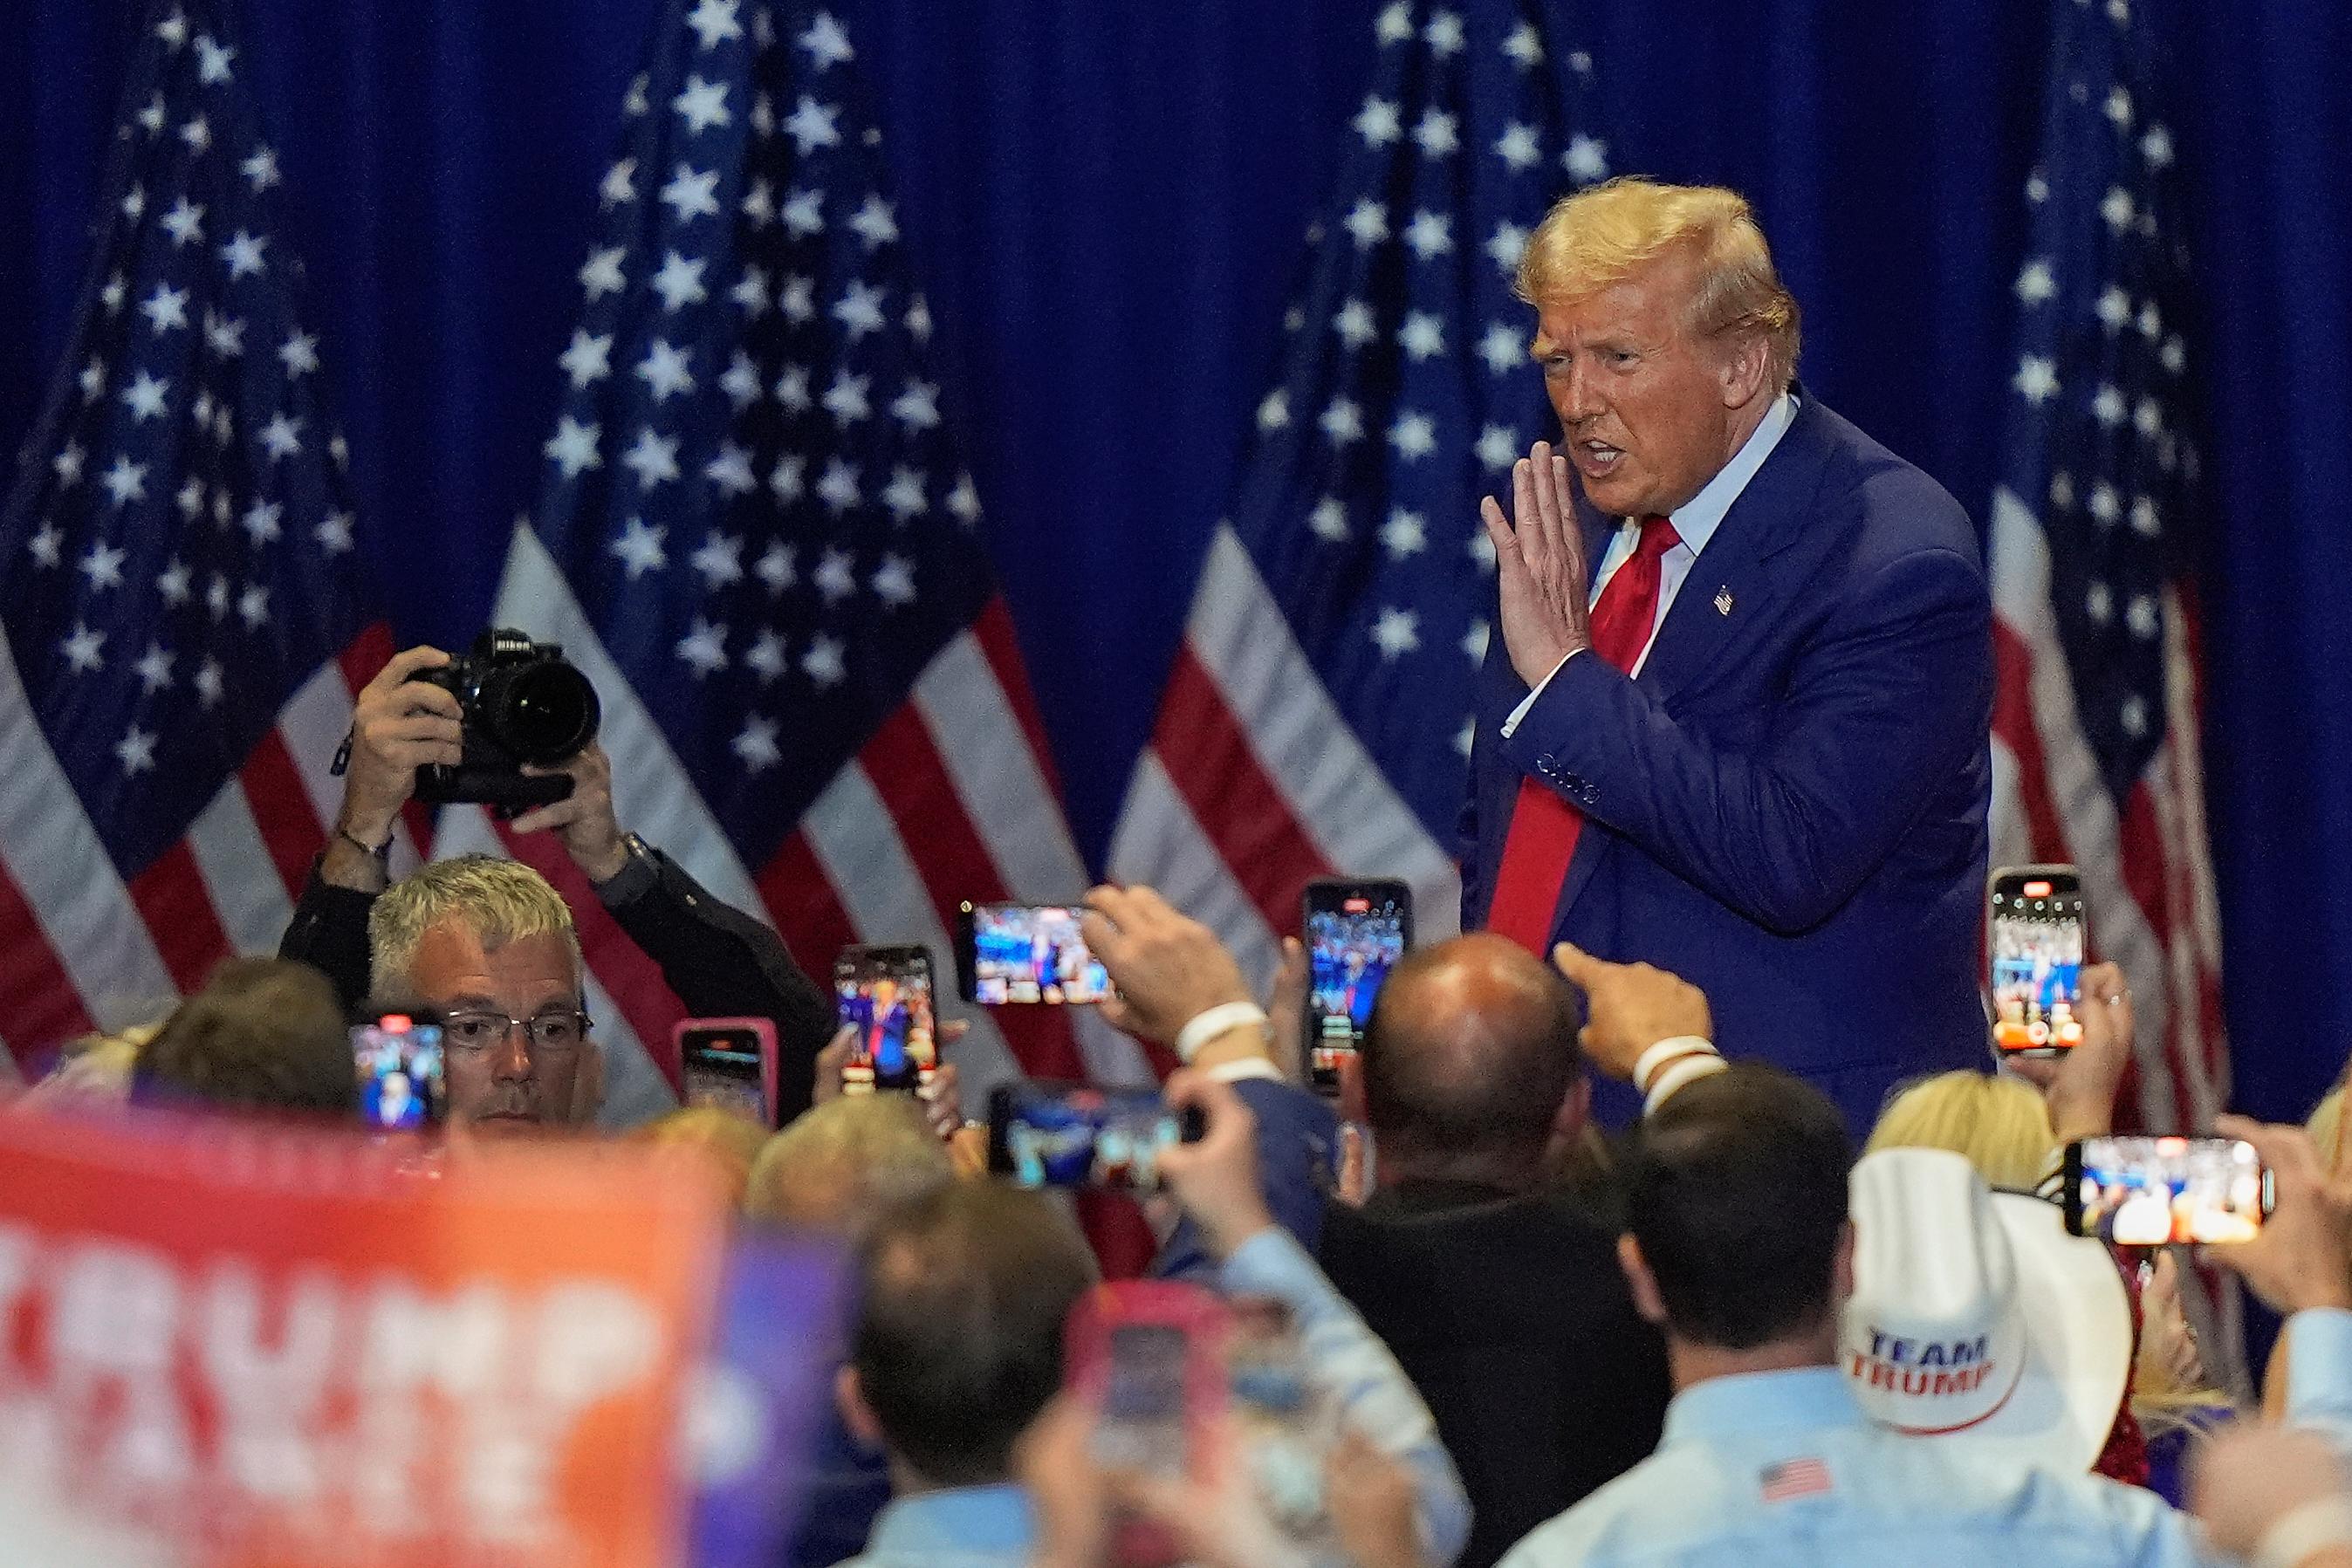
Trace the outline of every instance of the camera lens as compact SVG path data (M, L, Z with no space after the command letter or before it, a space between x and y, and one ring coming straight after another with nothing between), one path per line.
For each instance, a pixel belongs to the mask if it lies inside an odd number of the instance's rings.
M595 736L602 713L593 686L578 669L563 662L547 661L514 670L504 683L493 721L504 744L521 762L543 766L558 764L579 753Z

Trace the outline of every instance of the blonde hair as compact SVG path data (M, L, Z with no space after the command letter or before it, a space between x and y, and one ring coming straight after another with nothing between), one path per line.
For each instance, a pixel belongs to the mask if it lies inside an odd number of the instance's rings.
M559 894L533 869L518 862L478 852L428 863L393 885L374 901L368 921L372 967L376 992L387 999L400 1001L399 989L407 984L418 947L429 928L453 916L475 935L488 951L519 939L545 935L562 936L578 972L582 966L579 944L571 912Z
M954 1176L950 1155L910 1098L898 1094L848 1095L812 1109L766 1142L751 1169L743 1208L750 1217L856 1239L880 1210L946 1186Z
M674 1110L634 1130L630 1136L658 1147L690 1149L706 1158L723 1181L730 1207L740 1207L746 1193L749 1175L769 1135L761 1124L735 1111L709 1104Z
M1529 237L1517 267L1514 287L1518 297L1539 308L1549 302L1579 300L1624 280L1637 271L1674 253L1691 256L1697 273L1689 315L1689 329L1699 337L1753 332L1764 340L1773 394L1785 392L1794 377L1801 337L1799 306L1777 275L1769 246L1746 199L1724 187L1675 185L1622 176L1565 198L1554 204Z
M2331 1171L2341 1169L2345 1164L2347 1152L2344 1143L2343 1116L2345 1088L2340 1085L2324 1097L2314 1109L2306 1124L2306 1133L2324 1167Z
M1866 1154L1897 1146L1947 1149L1967 1157L1991 1186L2032 1192L2051 1170L2057 1141L2042 1095L2031 1085L2012 1078L1960 1070L1934 1076L1900 1090L1884 1110L1867 1142Z

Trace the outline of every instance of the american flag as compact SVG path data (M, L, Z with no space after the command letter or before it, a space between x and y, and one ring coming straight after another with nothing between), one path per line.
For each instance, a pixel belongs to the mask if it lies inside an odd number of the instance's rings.
M2018 321L2003 481L1993 496L1990 546L2000 686L1994 724L1994 862L2074 862L2081 867L2092 947L2124 967L2136 1008L2137 1116L2152 1131L2203 1129L2225 1102L2228 1060L2221 1017L2218 921L2203 806L2194 603L2188 580L2200 511L2199 457L2189 431L2187 322L2190 283L2176 149L2158 97L2159 40L2147 5L2053 0L2053 35L2040 159L2027 183L2032 237L2015 285Z
M1769 1504L1802 1497L1826 1494L1834 1489L1827 1466L1818 1458L1803 1458L1779 1462L1766 1467L1759 1474L1760 1500Z
M279 162L261 130L228 5L215 0L182 0L150 14L121 115L89 274L66 361L21 460L0 526L5 639L0 649L0 1036L26 1061L70 1035L152 1017L233 952L274 949L341 797L326 768L349 722L352 691L390 649L360 587L342 440L324 403L320 343L297 314L300 267L277 226ZM396 870L415 858L404 830Z
M980 530L981 509L925 359L931 321L907 255L856 47L841 16L816 6L698 0L670 5L625 104L621 147L601 182L602 230L579 269L583 313L560 361L565 379L535 516L517 522L495 618L559 642L598 685L621 820L674 855L717 896L772 919L804 967L822 977L850 941L922 942L949 977L954 907L962 900L1074 901L1089 883L1065 822L1040 724ZM581 917L600 1038L666 1051L678 1004L545 837L509 842L480 810L445 810L436 847L508 849L550 873ZM955 1054L971 1096L1015 1073L1150 1082L1134 1042L1056 1009L981 1015Z
M1459 917L1453 844L1465 788L1475 674L1491 632L1493 553L1476 517L1476 497L1505 484L1510 464L1555 427L1528 352L1531 317L1509 286L1528 234L1556 197L1607 174L1607 145L1591 131L1592 63L1536 0L1421 5L1397 0L1379 15L1376 78L1356 115L1336 197L1309 234L1308 283L1287 319L1278 378L1261 403L1231 517L1216 529L1150 747L1138 767L1111 850L1114 876L1154 884L1212 924L1259 977L1278 961L1278 936L1297 930L1303 883L1330 873L1403 876L1415 890L1419 930L1442 936Z

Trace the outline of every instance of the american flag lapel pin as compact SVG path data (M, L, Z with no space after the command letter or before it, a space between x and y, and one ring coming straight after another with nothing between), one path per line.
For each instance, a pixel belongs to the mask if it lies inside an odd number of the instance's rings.
M1712 602L1719 615L1728 617L1734 604L1734 597L1727 585L1720 586Z

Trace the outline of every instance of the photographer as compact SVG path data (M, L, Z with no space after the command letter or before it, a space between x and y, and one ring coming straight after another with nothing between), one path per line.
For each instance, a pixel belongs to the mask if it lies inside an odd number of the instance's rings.
M692 1016L771 1018L778 1028L784 1120L804 1108L814 1058L833 1030L832 1009L823 991L800 970L776 934L761 922L716 899L665 854L622 830L614 813L609 759L593 741L559 766L525 772L566 775L573 781L568 798L521 813L510 825L517 833L553 831L616 923L659 967L664 979ZM389 881L386 859L397 818L416 791L419 767L457 767L465 757L464 709L454 692L425 676L452 664L448 653L419 646L394 655L355 699L343 797L327 847L315 866L280 947L281 956L308 962L329 975L344 1004L354 1007L373 991L368 929L370 909Z

